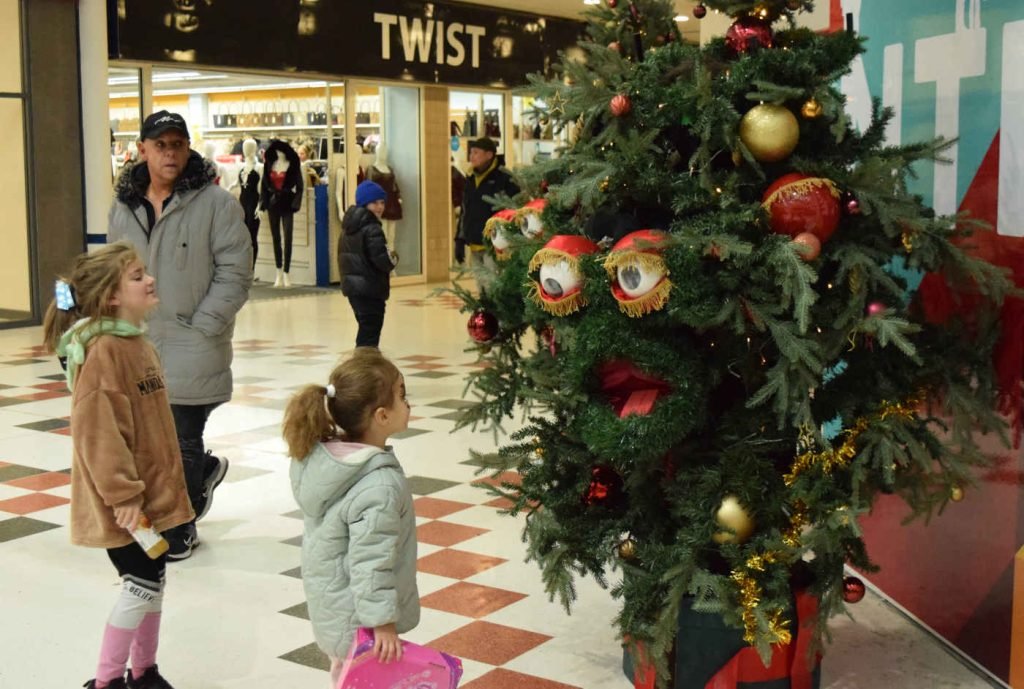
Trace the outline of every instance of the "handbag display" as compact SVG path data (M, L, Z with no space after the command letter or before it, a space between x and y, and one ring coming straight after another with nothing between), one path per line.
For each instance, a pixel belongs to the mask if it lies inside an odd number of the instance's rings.
M243 101L240 112L237 117L237 126L245 128L257 127L261 125L259 116L254 110L253 106L247 101Z
M212 118L214 128L224 128L229 126L227 122L223 104L218 104L215 109Z
M307 125L312 126L325 126L327 121L326 117L326 113L322 104L317 103L312 105L306 114L307 121Z
M282 122L284 126L295 126L296 122L297 114L300 109L298 101L293 99L284 104L282 100L278 102L282 104L279 109L282 113Z
M371 117L370 104L365 99L360 101L357 107L356 117L355 118L356 124L371 124Z

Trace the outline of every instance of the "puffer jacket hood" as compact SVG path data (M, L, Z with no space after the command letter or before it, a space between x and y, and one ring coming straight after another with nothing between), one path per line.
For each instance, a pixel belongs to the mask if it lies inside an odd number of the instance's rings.
M143 161L124 168L118 177L115 186L115 197L133 210L139 207L144 199L151 180L148 167ZM199 190L213 183L217 176L217 168L213 162L205 159L197 152L191 151L184 170L175 184L174 194L188 191Z
M340 499L365 475L380 468L388 467L401 468L393 453L376 447L355 443L346 443L335 446L343 449L344 455L340 456L325 452L336 461L324 464L326 471L317 472L315 480L304 480L309 472L302 472L293 481L293 489L296 501L304 514L321 520L329 507Z

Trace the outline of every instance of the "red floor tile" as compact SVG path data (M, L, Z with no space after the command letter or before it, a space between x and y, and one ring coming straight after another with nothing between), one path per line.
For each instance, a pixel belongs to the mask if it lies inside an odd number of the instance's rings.
M467 526L438 521L432 521L417 527L417 540L429 544L448 547L482 534L487 533L488 529Z
M67 385L65 381L54 381L42 384L37 384L30 387L37 389L47 391L67 391Z
M408 369L425 370L432 370L448 368L447 365L427 363L420 363L404 366Z
M6 482L7 485L34 491L45 491L60 486L68 485L71 481L70 475L59 472L49 472L25 477Z
M473 506L473 504L427 497L421 497L414 500L414 507L416 516L431 519L438 519Z
M512 671L502 668L498 668L463 686L464 689L581 689L573 685L570 685Z
M492 507L500 509L510 509L515 503L507 498L500 497L483 504L486 506Z
M488 622L477 620L465 626L430 642L429 646L456 656L494 665L502 665L551 639L550 636ZM532 688L532 684L521 685L523 689Z
M465 579L478 573L492 568L507 561L506 559L482 555L458 550L446 549L418 559L418 571L456 579Z
M71 393L65 388L63 391L50 390L16 396L15 399L30 401L38 401L70 396Z
M32 494L0 501L0 511L12 513L21 515L25 515L49 508L69 503L70 501L65 498L44 493L34 493Z
M66 428L56 429L49 432L56 434L68 436L71 436L71 427L64 427Z
M526 594L461 581L457 583L421 598L421 606L428 608L479 619L505 607L526 598Z
M518 472L512 471L505 471L495 477L486 477L478 479L472 482L472 485L480 485L484 484L497 487L505 483L510 483L516 485L521 485L521 478Z

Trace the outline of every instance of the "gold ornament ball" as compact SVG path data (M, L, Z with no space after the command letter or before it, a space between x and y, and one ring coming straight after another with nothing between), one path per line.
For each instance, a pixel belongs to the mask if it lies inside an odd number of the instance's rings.
M599 187L600 191L605 193L609 191L610 185L610 178L606 177L600 182Z
M763 162L777 162L788 157L797 146L799 139L799 124L792 112L784 106L772 104L761 104L753 108L745 114L740 123L739 136L756 160Z
M636 557L636 542L631 538L629 538L620 543L617 549L618 554L621 559L628 561L634 560Z
M951 490L950 495L950 499L955 502L959 502L963 500L964 496L964 490L959 486L954 486Z
M713 535L713 540L718 544L735 543L743 543L751 536L755 528L754 521L736 496L726 495L715 514L715 521L721 526L731 530L724 532L718 532Z
M820 116L823 111L821 104L813 98L811 98L802 105L801 113L804 118L810 119L814 119Z

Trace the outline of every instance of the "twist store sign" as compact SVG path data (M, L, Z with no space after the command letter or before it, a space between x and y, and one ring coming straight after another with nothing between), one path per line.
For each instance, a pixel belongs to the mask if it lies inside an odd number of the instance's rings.
M557 51L572 47L582 34L583 24L572 21L452 2L425 2L414 0L377 0L359 3L343 0L108 0L111 58L158 62L175 62L218 67L256 69L392 79L436 83L506 87L524 84L527 73L546 72L557 62Z

